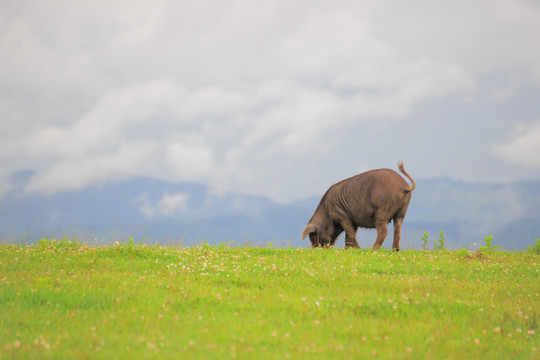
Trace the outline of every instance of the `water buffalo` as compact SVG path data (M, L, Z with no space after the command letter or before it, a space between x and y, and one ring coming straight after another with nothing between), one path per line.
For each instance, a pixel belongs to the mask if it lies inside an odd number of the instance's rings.
M359 247L356 237L358 227L377 229L377 238L372 249L380 249L388 233L387 225L390 221L394 220L394 230L393 249L400 251L401 226L411 198L411 193L416 187L414 179L405 171L402 160L398 164L399 170L412 182L411 186L395 171L388 169L378 169L365 172L337 183L330 187L322 198L316 210L302 234L302 240L309 234L312 247L324 247L333 246L340 234L344 231L346 232L345 247Z

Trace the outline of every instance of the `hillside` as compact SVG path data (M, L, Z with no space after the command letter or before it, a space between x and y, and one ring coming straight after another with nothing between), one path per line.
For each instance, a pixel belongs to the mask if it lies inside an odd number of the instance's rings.
M67 234L91 243L109 243L130 237L138 241L168 243L198 244L202 242L233 242L243 244L259 244L272 242L276 245L308 246L300 240L300 233L320 200L319 196L283 205L266 198L232 193L216 194L202 184L173 184L149 178L135 178L80 190L47 195L24 195L24 189L33 172L17 173L10 180L10 190L0 198L0 239L4 242L34 242L43 237L61 237ZM443 179L426 181L418 180L403 228L402 247L420 247L422 234L426 231L430 234L430 245L443 230L447 246L473 248L481 244L485 236L494 235L494 243L509 249L522 249L540 237L540 181L500 185L470 184ZM374 230L359 230L358 239L361 246L371 246L376 235ZM341 239L337 246L344 246ZM385 246L392 242L387 239Z
M540 345L538 302L540 256L529 252L418 251L409 249L397 255L390 251L305 250L301 248L202 246L190 247L137 245L127 242L112 246L88 246L68 240L62 241L42 241L33 246L0 245L0 313L0 359L129 359L133 358L188 359L364 359L537 359Z

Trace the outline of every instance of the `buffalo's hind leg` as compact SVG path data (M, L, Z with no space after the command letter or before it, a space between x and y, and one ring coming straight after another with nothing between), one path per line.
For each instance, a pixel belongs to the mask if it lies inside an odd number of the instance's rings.
M396 217L393 219L394 225L394 231L393 246L393 250L400 251L400 249L401 227L403 222L403 218L401 217Z
M345 248L359 248L359 245L357 241L356 236L357 229L353 224L348 221L342 221L340 224L346 234L345 239Z
M383 221L377 220L375 224L377 232L377 238L373 247L373 250L378 250L382 245L388 233L387 225L387 221Z

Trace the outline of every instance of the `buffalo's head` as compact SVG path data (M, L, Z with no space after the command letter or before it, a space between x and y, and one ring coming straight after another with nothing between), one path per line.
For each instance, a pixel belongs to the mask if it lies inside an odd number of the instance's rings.
M333 226L322 226L318 224L313 223L309 223L303 231L302 236L303 240L308 234L312 247L328 247L333 246L336 241L338 236L343 230L341 229L337 229Z

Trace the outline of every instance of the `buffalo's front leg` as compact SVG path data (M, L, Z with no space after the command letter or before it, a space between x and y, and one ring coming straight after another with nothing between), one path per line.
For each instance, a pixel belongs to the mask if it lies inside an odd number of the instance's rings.
M339 236L344 230L341 226L342 225L338 225L340 224L336 225L334 233L332 237L332 239L330 245L331 246L333 247Z

